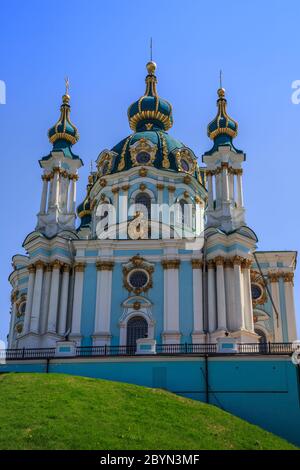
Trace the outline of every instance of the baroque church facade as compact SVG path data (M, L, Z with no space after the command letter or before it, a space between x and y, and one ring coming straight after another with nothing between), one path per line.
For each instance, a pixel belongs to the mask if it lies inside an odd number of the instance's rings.
M191 344L216 343L219 338L230 337L241 343L274 342L290 342L296 340L296 329L293 280L297 254L293 251L257 251L258 238L246 222L242 180L245 153L234 146L238 125L228 114L224 88L218 89L217 114L208 126L208 135L213 143L212 148L203 154L201 167L193 151L168 133L173 124L172 105L158 95L155 62L147 63L146 89L144 95L128 108L128 118L132 133L112 148L103 150L98 156L96 170L89 175L85 200L76 208L76 187L83 160L72 151L80 136L70 117L70 97L67 90L63 97L59 120L47 133L53 150L39 161L42 172L42 193L36 228L23 241L26 254L13 256L13 271L9 278L12 287L10 326L8 340L8 348L32 348L55 347L58 341L69 340L80 346L135 346L137 339L146 338L160 344Z

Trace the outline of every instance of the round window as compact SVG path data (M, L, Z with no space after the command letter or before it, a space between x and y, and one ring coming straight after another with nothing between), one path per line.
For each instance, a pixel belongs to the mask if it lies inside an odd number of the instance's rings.
M137 154L136 161L141 164L144 164L149 163L150 159L150 154L148 152L142 151Z
M261 287L257 284L252 284L251 286L251 290L252 298L255 300L257 300L262 296L263 292Z
M129 274L129 283L130 283L132 287L136 288L140 288L138 289L145 287L147 284L149 279L147 274L145 271L141 270L136 270Z
M189 163L184 159L182 160L181 161L181 166L183 170L183 171L188 172L190 169Z

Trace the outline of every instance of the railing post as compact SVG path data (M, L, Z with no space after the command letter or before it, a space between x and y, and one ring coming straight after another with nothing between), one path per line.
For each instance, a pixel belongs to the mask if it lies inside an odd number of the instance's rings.
M104 350L104 354L106 357L107 353L107 346L105 343Z
M188 350L188 346L186 341L185 343L185 352L187 355Z
M23 347L22 354L22 359L26 358L25 357L25 347Z
M268 345L268 353L271 354L271 343L269 340Z

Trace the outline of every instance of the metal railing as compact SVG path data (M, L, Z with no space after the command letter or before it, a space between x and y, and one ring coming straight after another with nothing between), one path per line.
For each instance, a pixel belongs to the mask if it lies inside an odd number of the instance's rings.
M185 343L181 344L156 344L156 355L161 356L167 355L171 356L180 355L192 355L205 356L203 355L213 356L217 355L224 356L224 352L218 352L218 346L214 343L198 344ZM293 343L240 343L237 352L231 354L246 355L292 355L296 349L300 349L300 345ZM70 357L93 357L136 356L136 346L107 346L76 346L74 354ZM22 348L20 349L8 349L2 352L2 356L8 360L50 359L56 357L67 357L62 354L57 354L55 348Z

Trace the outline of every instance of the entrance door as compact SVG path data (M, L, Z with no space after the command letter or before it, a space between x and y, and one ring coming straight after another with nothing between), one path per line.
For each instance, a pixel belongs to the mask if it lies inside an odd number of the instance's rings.
M136 340L138 339L147 337L148 331L148 326L147 322L143 317L139 316L134 316L128 321L127 326L127 343L128 352L135 352L136 350Z

